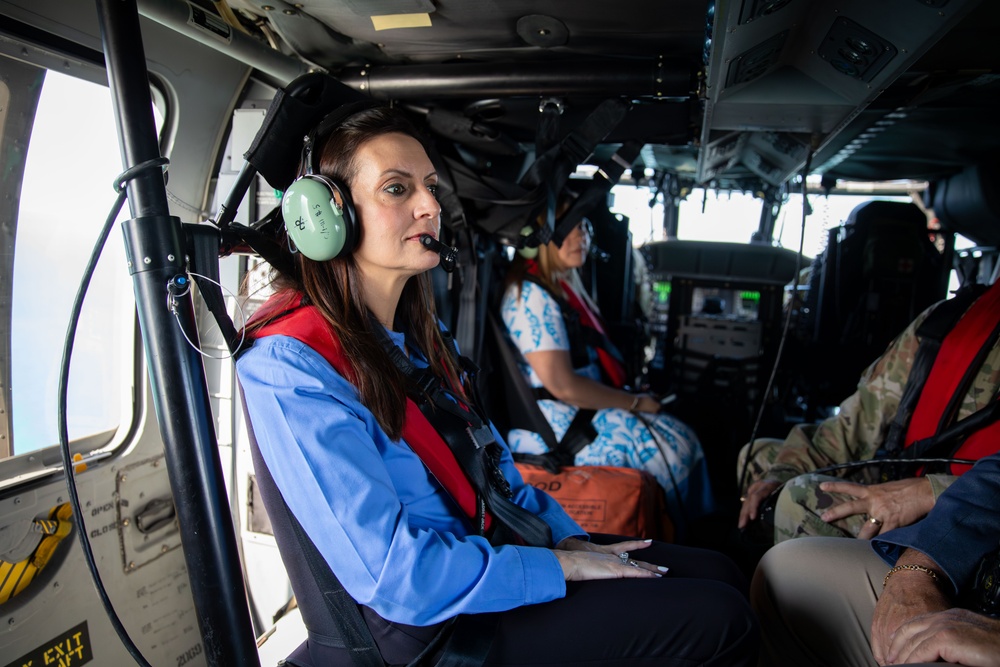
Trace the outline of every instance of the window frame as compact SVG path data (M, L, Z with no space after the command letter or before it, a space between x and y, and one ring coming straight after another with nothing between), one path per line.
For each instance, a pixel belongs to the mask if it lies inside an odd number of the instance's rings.
M7 251L0 260L0 273L6 277L0 296L0 405L0 490L16 486L63 471L58 442L36 449L17 453L13 435L12 365L13 357L13 278L16 235L20 218L21 192L24 182L27 150L34 127L44 80L51 70L45 61L52 58L37 58L35 62L16 60L0 54L0 62L4 63L5 81L9 83L9 104L5 105L6 117L0 116L0 145L5 151L18 150L22 156L0 193L8 203L0 207L0 215L9 222L0 229L0 242ZM122 372L111 380L120 383L120 414L117 426L74 438L69 442L71 455L80 455L85 463L111 457L133 444L146 417L146 408L143 387L146 382L146 371L139 325L133 307L120 343L129 347L122 351ZM64 66L58 72L106 87L106 81L94 73L104 70L92 62L68 72ZM162 114L169 107L169 98L160 94L156 100ZM15 125L10 122L11 117L19 120ZM129 277L122 267L122 275Z

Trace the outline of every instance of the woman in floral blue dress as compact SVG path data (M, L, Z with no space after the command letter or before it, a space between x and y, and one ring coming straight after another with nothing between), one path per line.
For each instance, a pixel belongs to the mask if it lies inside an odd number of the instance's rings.
M590 247L589 222L585 219L568 234L560 247L552 242L539 246L536 253L519 253L511 267L501 305L501 316L511 340L521 354L520 370L537 395L539 407L559 441L563 438L579 409L597 410L591 422L597 436L575 455L574 465L607 465L642 469L651 473L665 490L669 512L678 526L712 511L713 502L704 454L694 430L676 418L660 412L659 398L650 393L631 393L623 389L624 377L617 351L606 338L595 306L581 289L576 270L585 263ZM549 448L540 434L515 428L508 434L508 444L516 454L545 454ZM604 345L593 343L603 339Z

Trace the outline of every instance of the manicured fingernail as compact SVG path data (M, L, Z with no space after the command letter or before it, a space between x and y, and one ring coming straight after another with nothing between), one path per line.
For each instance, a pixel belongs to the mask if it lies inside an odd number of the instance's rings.
M647 544L652 542L652 539L648 539L644 540L645 544L646 542Z
M660 572L665 573L669 571L669 568L662 566L658 566L657 568Z

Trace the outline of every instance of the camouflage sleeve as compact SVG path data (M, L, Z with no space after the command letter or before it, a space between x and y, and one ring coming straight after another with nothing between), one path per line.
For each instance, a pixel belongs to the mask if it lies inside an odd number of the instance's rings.
M925 476L930 481L935 503L942 493L953 483L959 478L957 476L944 474L929 474Z
M831 465L873 458L896 413L919 343L916 330L929 313L929 309L922 313L890 344L885 353L863 373L856 391L841 403L838 414L824 421L812 429L796 426L786 440L765 479L784 481L798 475Z

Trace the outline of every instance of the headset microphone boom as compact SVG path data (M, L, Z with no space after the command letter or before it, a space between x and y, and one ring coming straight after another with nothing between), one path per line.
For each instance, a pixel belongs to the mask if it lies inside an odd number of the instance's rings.
M456 266L458 249L444 244L428 234L422 234L419 238L420 243L427 248L439 254L441 259L441 268L449 273L453 272Z

